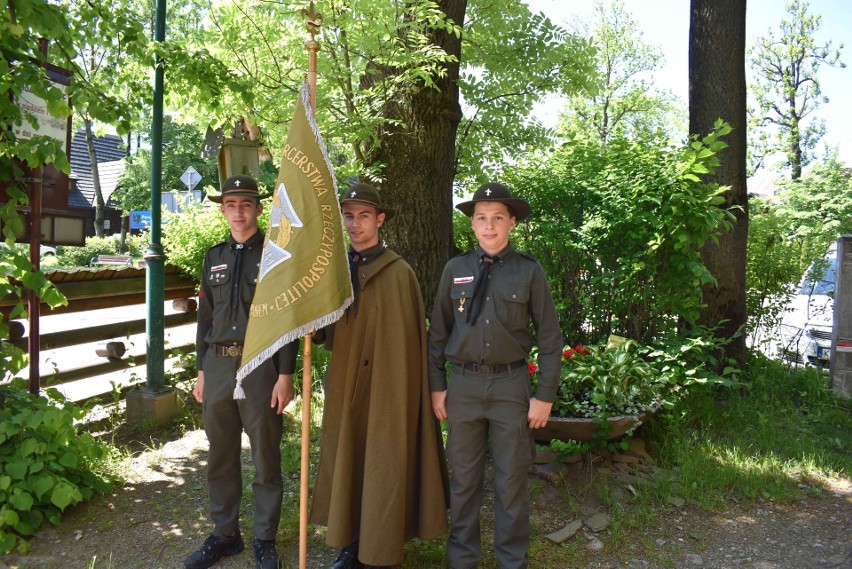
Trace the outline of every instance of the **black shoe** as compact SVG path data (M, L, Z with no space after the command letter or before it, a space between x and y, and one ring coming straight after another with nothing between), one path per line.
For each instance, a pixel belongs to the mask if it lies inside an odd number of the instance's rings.
M253 542L253 546L256 560L256 569L280 569L281 565L279 556L276 550L274 540L263 540L255 538Z
M358 560L358 542L357 540L341 550L337 558L327 569L360 569L364 567Z
M201 548L186 558L184 565L186 569L206 569L214 564L223 557L234 555L244 550L244 543L240 533L233 537L227 537L214 535L210 535L205 541Z

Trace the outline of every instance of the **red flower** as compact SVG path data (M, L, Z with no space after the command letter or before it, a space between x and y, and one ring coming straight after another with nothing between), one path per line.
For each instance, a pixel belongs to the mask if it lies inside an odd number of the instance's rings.
M531 362L528 362L528 370L530 375L531 375L537 372L538 367L535 363Z
M570 359L575 353L575 350L571 348L567 348L563 353L563 357L566 359Z
M578 344L574 349L575 352L581 355L587 355L590 353L590 349L586 347L581 344Z

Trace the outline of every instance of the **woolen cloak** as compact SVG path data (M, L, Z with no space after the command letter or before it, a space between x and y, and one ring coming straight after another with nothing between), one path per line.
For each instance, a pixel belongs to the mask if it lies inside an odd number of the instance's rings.
M312 501L310 521L327 526L326 542L339 549L359 539L359 560L370 565L394 565L402 562L404 542L415 537L430 539L447 533L447 472L439 426L432 410L428 381L425 313L419 286L411 267L397 254L388 250L368 264L358 266L360 290L357 301L334 326L332 350L324 408L320 459Z

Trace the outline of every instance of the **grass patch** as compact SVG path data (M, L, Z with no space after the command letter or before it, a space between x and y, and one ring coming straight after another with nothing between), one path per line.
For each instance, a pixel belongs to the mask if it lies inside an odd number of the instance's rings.
M679 484L677 488L681 495L704 508L716 508L730 498L788 501L800 496L802 487L825 487L828 479L847 475L852 464L852 445L845 433L852 432L852 416L847 403L835 397L829 388L827 375L816 369L796 370L776 361L756 357L749 365L742 382L731 390L719 391L709 389L691 394L655 431L654 441L665 464L679 468Z

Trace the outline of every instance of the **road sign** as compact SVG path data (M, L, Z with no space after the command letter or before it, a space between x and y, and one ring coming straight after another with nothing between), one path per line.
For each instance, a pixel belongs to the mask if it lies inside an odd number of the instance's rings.
M130 229L145 229L151 226L151 214L150 210L132 210L130 216Z
M200 174L195 170L193 166L189 166L186 170L182 175L180 179L187 187L191 192L201 179Z

